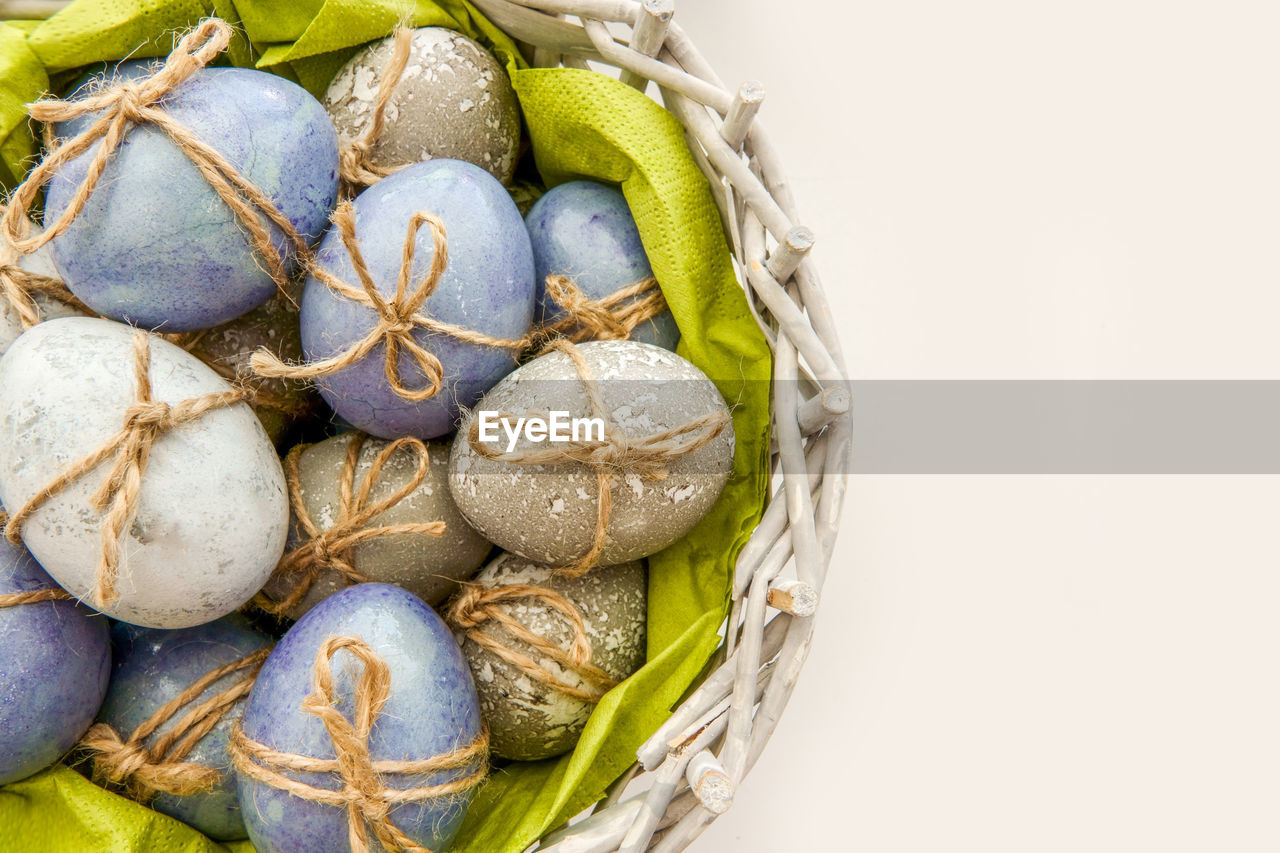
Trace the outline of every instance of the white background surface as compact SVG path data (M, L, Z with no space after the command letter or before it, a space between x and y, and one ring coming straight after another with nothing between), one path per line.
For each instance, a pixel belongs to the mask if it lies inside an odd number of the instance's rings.
M864 2L860 0L679 0L676 16L728 82L759 78L770 92L761 115L785 155L833 304L844 320L846 350L853 378L1280 378L1280 47L1280 8L1264 2ZM1280 851L1280 720L1277 517L1280 487L1275 478L859 478L855 479L807 670L767 753L739 792L734 810L708 829L695 851L1162 851Z

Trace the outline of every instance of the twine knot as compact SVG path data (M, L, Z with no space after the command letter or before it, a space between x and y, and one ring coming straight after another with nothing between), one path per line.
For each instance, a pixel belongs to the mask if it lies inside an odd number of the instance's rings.
M173 405L152 399L150 335L140 330L134 333L132 341L135 402L126 408L121 429L105 441L102 446L66 469L10 516L5 526L5 536L15 544L21 542L21 525L47 501L104 461L112 461L100 486L90 500L94 508L105 511L101 529L101 552L92 598L93 605L99 609L112 605L119 597L116 586L121 556L120 547L124 532L136 513L141 494L142 481L153 445L158 438L177 427L197 420L209 412L241 402L245 397L244 389L233 389L188 399Z
M198 742L218 724L238 701L247 695L270 649L261 649L208 672L155 712L126 739L106 723L94 723L78 745L92 756L92 775L99 783L123 786L133 798L145 802L159 792L183 796L210 790L222 779L222 773L215 768L182 760ZM189 708L166 733L148 747L144 741L219 680L238 672L244 673L240 679L202 702Z
M612 480L616 474L634 474L652 481L668 476L668 463L695 452L713 441L732 421L722 409L694 419L687 423L639 438L627 436L612 423L597 382L580 350L566 338L559 338L548 345L545 351L559 351L570 358L588 397L592 415L604 423L603 439L584 439L557 443L544 448L503 450L480 440L478 418L472 420L466 439L473 451L487 459L523 465L561 464L573 461L594 470L597 476L597 517L592 542L587 552L568 565L557 569L557 573L569 577L580 576L596 565L605 546L612 509Z
M667 309L667 304L655 278L649 277L638 281L597 300L589 298L568 276L552 274L545 278L546 294L565 311L566 316L545 325L539 330L547 337L563 336L573 342L582 342L588 340L628 340L639 325L652 319Z
M339 498L335 523L326 530L320 530L306 507L301 488L300 456L310 445L298 445L285 458L286 484L292 511L297 525L309 539L282 556L272 580L297 578L294 586L282 599L275 600L261 592L252 601L263 611L275 614L288 613L301 602L325 570L336 572L350 583L361 583L369 581L354 567L354 549L359 543L378 537L409 534L441 537L447 528L443 521L417 522L372 526L373 520L405 499L423 483L429 472L430 456L425 443L414 437L403 437L390 442L377 454L357 488L355 481L361 452L369 436L354 432L349 439L339 482ZM414 455L415 468L409 479L392 493L376 501L371 501L372 491L389 461L404 449Z
M448 623L465 631L467 637L532 678L571 697L590 704L598 703L605 693L618 683L592 662L592 650L583 615L569 599L555 590L534 584L512 584L490 587L468 582L454 600L447 613ZM512 616L503 605L523 599L539 600L557 612L571 631L571 640L567 650L528 628ZM484 630L483 626L490 621L498 624L515 639L528 645L566 670L576 674L594 689L584 689L565 680L527 655L507 645Z
M369 744L371 732L391 694L391 671L385 660L358 636L330 636L319 648L313 666L314 691L301 701L301 710L318 718L332 741L335 759L321 759L281 752L249 738L238 721L230 738L233 761L238 771L254 780L308 800L347 809L349 843L353 853L370 853L370 831L385 850L397 853L432 853L429 849L416 843L393 822L389 814L394 807L468 791L484 780L488 741L486 734L448 753L421 760L373 760ZM339 711L331 667L333 655L345 649L363 666L354 688L354 713L350 720ZM441 784L409 788L386 787L383 780L390 775L423 775L475 767L468 774ZM312 786L285 775L284 770L308 773L326 773L337 777L339 789Z
M144 78L116 83L77 100L44 99L27 105L29 117L48 126L85 116L96 116L80 134L51 143L46 155L12 194L0 224L0 239L20 255L31 253L64 233L85 208L110 161L131 128L145 124L160 130L188 157L247 233L253 248L261 255L272 278L283 291L288 282L286 264L263 217L283 233L298 258L305 260L310 254L305 241L268 195L242 175L218 150L206 143L161 108L162 100L226 49L233 33L230 25L216 18L207 18L185 35L160 67ZM30 210L39 192L63 166L94 148L82 181L55 222L33 238L28 236Z

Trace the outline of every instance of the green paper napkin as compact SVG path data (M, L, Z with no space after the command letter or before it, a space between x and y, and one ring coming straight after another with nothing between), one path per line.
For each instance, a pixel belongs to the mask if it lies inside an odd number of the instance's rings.
M212 10L241 26L245 37L231 61L283 73L318 94L360 43L386 35L408 8L412 24L448 26L479 39L507 63L531 139L536 163L547 185L587 177L620 185L636 220L653 269L682 333L679 352L710 376L732 406L737 443L733 474L716 508L682 541L650 559L649 650L645 667L605 697L595 710L574 754L550 761L512 764L497 772L477 793L454 849L468 853L514 853L602 797L605 790L634 760L635 751L658 727L700 673L719 642L734 560L758 520L767 491L770 353L735 280L723 231L709 188L686 146L683 129L670 114L639 92L605 76L577 69L526 69L513 43L465 1L400 3L393 0L305 0L301 2L157 0L81 0L35 28L0 25L0 179L11 185L35 147L21 106L49 87L48 74L122 56L141 43L144 54L161 55L172 43L171 28L191 25ZM0 848L11 849L8 832L32 853L164 850L201 853L228 851L181 824L98 788L67 768L57 768L0 790Z

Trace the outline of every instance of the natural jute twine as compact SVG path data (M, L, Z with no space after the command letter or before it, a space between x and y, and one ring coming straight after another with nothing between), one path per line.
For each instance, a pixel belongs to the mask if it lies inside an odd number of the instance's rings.
M248 737L237 720L231 738L232 758L238 773L306 800L346 808L351 853L370 853L369 829L385 850L395 853L432 853L429 849L416 843L394 824L389 814L394 807L461 793L476 787L485 777L488 739L484 732L473 742L448 753L421 760L374 760L370 753L370 735L391 692L390 670L383 658L357 636L330 636L318 651L313 667L314 691L303 700L301 709L321 719L331 739L336 759L323 759L281 752ZM353 720L347 720L338 708L331 670L331 658L343 648L364 665L355 689ZM437 785L399 789L384 785L388 775L417 776L474 766L474 770L463 777ZM313 786L288 776L286 772L335 774L342 785L336 789Z
M233 389L192 398L173 404L153 399L150 375L150 337L145 331L135 331L133 338L133 368L135 383L135 402L125 409L122 427L97 449L66 469L32 497L8 519L4 535L15 544L21 542L21 525L47 501L106 460L112 462L98 490L91 498L91 507L104 512L101 530L101 552L91 599L94 606L100 609L114 603L119 597L116 587L121 556L121 539L138 507L143 477L152 447L157 439L177 427L197 420L209 412L242 402L246 395L244 389Z
M243 385L247 394L246 402L256 409L274 410L290 420L301 417L315 407L315 401L303 394L291 398L268 390L258 376L249 371L242 373L230 364L224 361L208 357L198 350L199 343L213 330L205 329L191 332L164 334L160 336L190 353L228 382Z
M546 587L530 584L513 584L491 587L470 583L465 585L448 610L447 617L450 624L465 631L467 637L535 680L571 697L590 704L596 704L617 682L592 662L592 650L583 617L578 608L562 594ZM560 614L574 634L568 651L528 628L509 614L502 605L524 599L540 600ZM584 690L554 674L527 655L511 647L484 630L486 622L498 623L515 639L526 644L597 689Z
M262 216L281 230L303 262L310 255L306 242L265 193L237 171L225 157L167 113L160 105L173 91L227 48L233 35L230 25L211 17L186 34L160 68L145 78L118 83L77 100L46 99L27 105L30 117L49 125L101 112L83 132L55 143L10 198L0 224L0 243L9 244L2 262L32 252L66 232L88 203L110 160L132 128L146 123L165 133L189 159L244 228L254 249L261 255L273 280L283 290L287 282L286 263L271 241L271 233ZM58 219L37 236L29 237L29 212L40 190L69 162L98 145L89 163L85 177ZM15 291L21 282L5 285L6 296Z
M299 364L289 364L264 347L251 356L250 367L258 376L310 381L346 369L372 352L380 344L384 346L384 374L389 386L402 399L417 403L434 397L443 387L444 369L437 356L413 337L418 329L444 334L462 342L508 350L515 356L560 334L569 334L576 340L592 337L604 339L629 337L633 328L664 310L665 303L654 279L645 279L601 300L590 300L564 276L548 277L548 293L564 306L569 316L516 339L499 338L430 317L421 311L426 301L435 290L449 263L446 227L436 215L423 211L415 212L408 222L394 296L388 299L381 294L365 261L356 232L354 206L346 199L335 208L331 220L350 259L360 287L349 284L312 259L309 272L340 297L375 310L378 320L365 336L341 352L328 358ZM430 228L434 244L430 268L415 286L411 280L417 233L425 225ZM400 375L400 351L407 353L421 372L424 383L415 389L405 385Z
M226 715L237 702L248 694L270 649L261 650L211 670L151 715L124 740L113 727L103 723L94 723L78 745L92 755L92 772L96 782L123 785L130 796L144 803L157 793L189 795L212 789L222 778L222 772L210 766L182 760ZM172 727L148 748L144 741L221 679L236 672L244 673L240 679L212 696L186 710Z
M14 593L0 594L0 608L4 608L36 603L61 600L74 600L74 596L60 588L47 588Z
M598 490L597 517L592 543L585 554L556 571L563 576L577 577L594 567L605 546L612 509L611 483L616 475L634 474L654 482L667 476L667 464L697 451L715 439L732 421L724 411L716 411L694 419L682 425L637 438L628 436L615 427L611 421L597 382L580 350L566 339L556 339L546 349L562 352L570 358L586 391L592 414L604 423L603 440L581 440L555 443L544 448L505 451L479 439L479 418L472 419L467 438L472 449L479 455L492 460L524 465L581 464L596 472Z
M68 290L62 280L29 271L18 265L22 254L11 242L0 235L0 293L15 313L24 329L30 328L43 320L42 312L34 297L41 295L61 302L87 314L94 313ZM29 236L30 222L26 220L16 226L22 229L22 238ZM6 207L0 204L0 222L6 215Z
M385 126L385 112L408 63L412 46L413 30L402 24L396 28L392 36L394 43L391 57L384 71L375 97L373 110L363 134L340 148L339 171L345 194L349 196L356 194L360 188L372 184L403 167L390 167L380 166L372 162L371 154Z
M349 440L339 483L339 497L336 522L323 532L308 512L302 493L299 463L302 452L312 445L298 445L286 456L285 469L289 499L296 522L307 539L283 556L276 569L275 578L295 581L286 597L277 601L260 592L252 602L264 611L275 614L287 613L302 601L324 571L336 572L350 583L363 583L369 580L354 568L354 549L359 543L380 537L402 535L442 536L447 528L444 521L382 525L370 525L371 521L409 496L421 485L429 472L429 452L423 441L412 437L399 438L387 444L377 455L357 488L355 482L360 455L369 436L357 432ZM375 502L369 502L372 490L387 463L404 448L416 455L416 466L412 476L393 493Z

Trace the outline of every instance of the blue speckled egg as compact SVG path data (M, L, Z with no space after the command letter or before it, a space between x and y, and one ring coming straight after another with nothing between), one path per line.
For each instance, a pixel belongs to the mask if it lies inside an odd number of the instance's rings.
M390 695L372 727L369 742L372 760L424 760L474 743L481 730L477 694L464 659L444 622L418 598L396 586L371 583L354 586L330 596L307 613L279 642L259 674L242 719L245 736L266 746L290 754L328 759L336 757L332 741L321 719L301 708L305 699L314 692L314 664L318 653L330 637L358 637L386 662L390 673ZM309 853L313 851L349 851L347 809L314 802L253 779L242 772L238 774L240 800L250 838L258 853ZM472 794L468 792L394 806L389 819L415 842L432 850L447 848L459 828ZM365 665L344 648L331 657L336 706L349 721L354 715L354 692ZM384 774L381 781L386 787L405 788L440 784L472 773L474 766L424 775ZM343 785L337 774L287 773L313 786L338 790Z
M251 627L245 618L235 614L203 625L174 630L141 628L123 623L114 624L111 632L114 658L110 685L97 721L108 724L124 739L163 706L211 671L271 646L271 638ZM212 767L223 773L223 778L211 791L183 796L160 793L148 802L153 809L177 818L218 840L232 840L247 837L239 808L229 749L230 728L243 709L244 699L238 701L204 737L180 760ZM246 678L246 669L221 677L180 710L145 741L148 746L173 728L187 711Z
M432 160L398 171L361 193L354 201L356 229L360 250L382 295L394 296L408 223L415 212L426 211L439 216L447 232L449 264L419 314L506 340L520 339L531 329L534 307L534 264L528 236L515 204L500 183L481 168L461 160ZM385 344L380 343L360 361L316 381L322 395L336 413L356 427L382 439L410 435L428 439L451 433L462 407L469 407L516 366L510 349L474 344L418 328L413 336L440 360L445 375L440 392L421 402L405 400L392 389L385 376ZM377 322L373 308L344 299L314 277L308 278L301 303L302 342L308 360L319 360L341 353L366 336ZM317 261L346 283L361 287L336 229L329 230L317 251ZM428 272L435 247L430 227L418 230L412 280L415 286ZM419 366L404 352L399 363L401 381L412 389L426 384Z
M180 331L212 327L246 313L266 301L277 289L242 226L185 154L164 133L151 125L134 126L110 161L87 205L66 233L52 241L54 261L71 291L100 314L147 328ZM322 233L337 196L337 134L322 106L298 85L265 72L236 68L208 68L198 71L163 101L163 109L219 152L268 196L309 243ZM46 222L52 223L62 213L84 177L97 145L56 173L47 189ZM131 60L116 67L113 79L135 79L148 73L154 64ZM59 137L83 131L95 117L90 115L57 125ZM282 231L270 225L276 249L292 254ZM86 85L101 85L103 75L96 75Z
M531 208L526 220L535 259L539 323L547 323L563 317L565 312L546 292L545 282L548 275L565 275L588 297L597 300L653 275L637 227L621 192L611 187L590 181L576 181L558 185L544 194ZM674 351L679 339L679 330L669 310L665 310L632 331L631 339L652 344Z
M92 723L107 690L111 659L107 620L70 600L56 600L0 607L0 785L27 777L58 761L77 742ZM58 588L24 548L0 539L0 595Z

